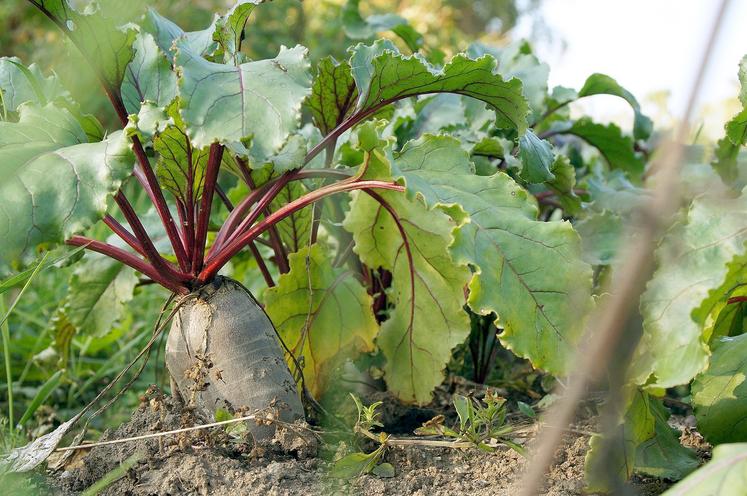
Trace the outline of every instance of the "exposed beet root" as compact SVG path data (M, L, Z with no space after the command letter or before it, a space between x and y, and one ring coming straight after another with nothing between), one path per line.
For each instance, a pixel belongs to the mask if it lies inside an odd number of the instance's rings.
M294 380L284 359L283 352L273 326L264 311L248 291L237 282L227 278L218 278L190 298L180 309L172 324L166 346L166 364L176 388L183 399L211 412L228 405L235 409L264 410L271 406L277 409L281 420L291 422L305 415ZM250 427L256 440L264 440L273 437L275 427L271 425L258 425L251 423Z

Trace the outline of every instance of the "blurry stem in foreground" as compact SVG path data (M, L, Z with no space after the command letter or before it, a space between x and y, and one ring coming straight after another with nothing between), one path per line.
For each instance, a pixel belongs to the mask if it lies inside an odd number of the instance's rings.
M684 152L683 148L695 106L729 1L721 0L705 47L700 60L682 119L671 140L662 147L651 170L657 180L651 190L651 199L641 208L637 225L633 225L627 237L621 238L630 240L621 251L621 262L615 278L610 287L612 293L606 304L602 304L589 319L585 335L580 343L588 343L577 354L579 364L570 374L566 388L560 400L547 411L543 418L552 419L552 423L546 423L538 435L538 445L518 488L521 496L533 496L538 494L557 448L561 442L564 430L572 421L578 405L585 395L588 386L602 375L613 351L617 349L629 314L636 304L654 265L654 250L656 242L676 211L679 203L678 190L680 168Z

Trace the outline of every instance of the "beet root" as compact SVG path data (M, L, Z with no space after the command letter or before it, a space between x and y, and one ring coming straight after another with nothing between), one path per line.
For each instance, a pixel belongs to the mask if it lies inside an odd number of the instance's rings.
M211 413L220 408L247 409L251 412L274 408L282 421L291 422L305 415L298 395L296 385L285 361L282 349L273 326L263 309L243 286L230 279L220 277L189 297L174 317L166 345L166 364L177 391L171 393L180 396L183 400ZM265 440L272 437L276 426L250 423L249 427L256 440Z

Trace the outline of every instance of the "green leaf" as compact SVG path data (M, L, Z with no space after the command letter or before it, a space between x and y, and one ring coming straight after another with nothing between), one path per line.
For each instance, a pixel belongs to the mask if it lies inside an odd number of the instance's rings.
M548 142L539 138L531 131L527 131L519 140L519 156L523 166L519 176L529 183L542 183L554 180L555 176L550 170L554 162L553 146Z
M526 416L530 418L535 418L537 414L536 413L532 407L528 404L518 400L517 404L519 411Z
M651 410L652 398L646 393L636 390L630 399L626 410L620 421L619 430L609 437L598 434L593 435L589 442L589 450L585 458L585 477L587 484L587 490L591 492L609 492L620 480L624 481L630 478L634 472L637 447L655 435L655 420Z
M290 170L299 168L303 165L305 157L307 153L307 142L303 135L297 134L292 134L279 151L266 159L268 163L272 163L272 169L275 174L279 174Z
M350 64L359 94L356 112L369 114L385 105L404 98L432 93L454 93L482 100L496 111L496 127L516 129L521 136L527 128L528 104L522 93L522 85L519 79L513 78L507 81L496 72L496 60L488 55L472 60L464 54L458 54L441 69L436 69L418 55L406 57L400 54L390 41L380 40L369 46L359 44L353 49Z
M471 422L472 412L472 404L470 399L462 395L456 394L452 399L452 401L458 416L460 424L460 431L464 431L468 427Z
M556 133L574 135L597 149L612 169L620 169L629 173L635 178L639 177L644 171L645 161L636 154L632 138L623 134L619 127L614 124L603 125L595 123L585 116L572 123L560 123L552 128Z
M365 19L362 18L359 9L360 0L348 0L343 7L341 17L345 34L350 38L356 40L360 40L372 38L378 33L390 30L402 39L411 51L416 52L423 44L423 36L419 33L401 16L394 14L373 15L369 16Z
M594 435L590 440L590 449L586 455L585 464L587 491L594 492L610 492L621 481L627 481L634 473L638 473L678 481L698 466L698 459L693 451L682 446L679 441L679 432L668 425L667 421L669 414L661 401L636 389L621 421L618 434L612 437Z
M747 443L721 445L714 448L711 461L665 492L661 496L741 496L747 486Z
M581 208L581 200L576 194L574 190L576 183L576 172L568 157L564 155L557 154L550 168L550 172L555 178L547 182L548 188L555 192L561 205L568 215L574 215L580 212Z
M62 310L62 308L58 308L50 323L51 332L54 337L53 348L58 355L57 366L60 368L65 368L68 366L72 344L72 340L76 333L76 327L69 322L66 314Z
M50 104L42 108L26 104L19 109L20 119L18 123L0 122L0 170L3 178L0 184L0 197L4 198L0 206L0 272L33 260L37 245L50 246L61 242L73 235L81 232L105 215L107 197L119 188L120 182L132 171L132 161L127 142L122 132L113 133L103 142L87 143L87 135L71 114Z
M254 8L266 0L237 0L232 8L224 15L219 17L215 23L215 30L213 34L213 40L217 42L221 47L223 52L223 62L235 65L239 65L239 58L238 56L245 26Z
M712 163L714 168L725 182L730 184L738 179L737 157L741 149L747 142L747 109L744 109L730 120L725 126L726 136L717 142Z
M747 280L747 255L741 254L728 261L726 274L720 285L709 292L708 297L703 300L700 305L692 314L693 319L703 324L703 337L706 342L712 342L715 337L726 335L736 335L741 334L741 319L736 315L732 315L732 325L726 326L724 322L720 322L721 313L727 314L732 306L728 300L733 296L743 296ZM716 331L718 326L727 328ZM737 308L741 305L735 305Z
M292 252L296 252L309 245L313 209L310 207L306 207L291 214L276 225L282 241ZM280 191L270 204L270 208L273 212L304 195L307 191L306 187L299 181L294 181Z
M380 478L391 478L395 477L395 470L392 464L386 462L375 466L372 471L373 475L375 475Z
M725 125L725 137L718 141L715 150L712 165L726 184L734 184L740 175L737 167L737 158L740 150L747 142L747 55L740 62L738 74L741 88L739 96L743 109ZM740 184L738 189L742 188L745 184Z
M456 262L471 264L475 270L470 283L469 305L476 313L485 314L495 312L498 316L498 325L504 329L500 337L503 343L520 356L530 359L535 366L559 375L567 372L568 360L582 332L584 315L590 304L591 284L591 268L581 261L580 239L568 222L542 222L537 220L538 210L535 200L508 176L500 172L486 178L472 174L468 154L461 149L459 141L445 136L426 136L406 144L395 162L395 177L404 177L409 195L417 193L429 207L458 205L469 217L457 234L451 251Z
M741 302L729 304L727 302L719 305L715 308L709 320L713 321L715 316L715 322L713 322L711 333L711 342L722 337L734 337L745 333L747 329L745 317L747 317L747 303Z
M466 135L472 130L468 125L478 125L475 121L468 122L465 112L465 101L470 99L456 94L443 93L423 98L409 108L402 106L395 110L402 112L409 110L408 114L403 115L404 119L411 118L412 122L411 126L413 131L419 134L439 134L453 132L457 129ZM492 117L494 121L494 113L490 111ZM484 109L486 107L480 103Z
M142 105L139 115L130 117L130 123L126 129L129 135L137 134L146 141L151 141L154 150L157 154L156 172L160 185L182 201L186 205L192 204L201 197L205 173L209 155L209 147L198 149L193 146L188 136L176 102L166 109L159 108L149 102Z
M634 95L617 83L617 81L607 75L596 73L588 77L584 85L578 93L578 97L584 97L602 94L617 96L627 101L633 109L635 113L634 122L634 138L645 140L651 135L653 128L653 124L651 120L641 112L640 106Z
M215 30L215 25L219 19L218 15L214 20L212 25L204 30L192 32L185 32L181 28L171 21L162 16L152 9L148 9L141 24L143 30L152 34L157 45L168 58L173 62L175 49L174 42L179 39L179 46L185 46L192 52L200 56L208 56L214 52L218 45L213 38Z
M115 0L103 0L87 3L82 13L75 6L78 2L72 3L68 0L36 0L32 2L57 24L73 41L78 49L82 51L100 77L113 89L119 88L125 74L125 69L133 55L132 45L137 34L136 26L127 22L135 19L143 2L134 0L126 2Z
M372 471L381 456L381 450L377 450L369 454L358 452L351 453L336 461L333 465L330 471L330 476L334 478L351 479Z
M709 338L704 331L705 321L713 305L710 299L723 297L723 285L729 270L728 264L735 256L745 253L744 244L747 239L745 228L746 203L744 195L736 199L700 197L693 202L684 220L670 230L656 252L657 269L641 299L641 310L644 320L644 332L631 365L632 378L638 384L653 388L665 388L687 383L707 367L710 353L707 344Z
M649 195L645 189L634 186L626 176L624 172L619 170L615 170L586 178L587 188L593 202L592 206L595 211L607 211L624 217L636 211Z
M351 358L359 353L373 350L373 340L378 331L378 326L372 311L372 299L350 269L333 267L329 252L317 243L289 255L290 272L280 276L277 286L268 289L264 294L265 309L284 341L297 358L303 356L305 384L315 396L325 391L332 380L333 367L346 358Z
M680 480L699 466L699 459L694 451L681 445L679 439L680 433L677 429L670 427L668 423L669 413L664 407L662 402L651 400L650 409L654 417L654 435L636 448L635 472L669 480Z
M242 149L242 144L251 140L252 156L263 159L277 151L297 127L300 119L301 104L311 90L308 72L307 50L300 46L290 49L283 47L275 59L244 63L238 66L226 65L209 62L180 44L175 63L180 67L179 92L181 99L181 114L186 124L186 130L194 147L203 148L218 141Z
M231 420L235 418L233 414L230 413L227 409L223 408L217 408L214 413L214 420L217 422L221 422Z
M16 114L21 104L29 102L40 106L44 106L51 102L69 112L78 122L88 137L88 141L99 141L103 139L104 133L103 127L93 115L82 113L67 91L62 86L56 75L44 77L39 69L35 64L31 64L28 68L22 65L18 59L3 57L0 61L0 109L2 113L0 120L15 120L16 115L8 116L8 112Z
M69 282L68 291L63 310L68 320L76 329L77 333L97 337L105 336L122 315L126 305L132 298L137 279L134 270L119 262L99 254L87 254L82 263L78 264Z
M715 444L747 441L747 425L744 421L747 411L747 384L745 380L747 372L747 334L734 337L721 337L714 345L709 367L706 371L696 377L692 385L692 399L699 430L710 443Z
M592 265L608 265L612 264L618 251L624 226L621 217L605 210L601 213L592 213L576 223L575 227L581 237L584 261Z
M52 76L44 78L37 66L33 64L26 68L17 57L0 57L0 94L2 98L0 102L4 112L16 112L21 104L27 102L32 102L42 106L59 97L66 96L67 92L63 89L56 77Z
M157 45L152 35L146 32L141 32L137 37L133 45L135 52L134 57L127 67L121 89L122 98L126 109L129 114L137 114L143 102L148 101L152 102L158 107L166 107L172 102L176 95L176 74L172 70L170 61Z
M338 63L331 57L326 57L317 64L317 73L312 86L312 93L307 104L310 109L314 123L323 135L327 135L336 127L344 121L354 109L357 98L357 90L350 66L347 62Z
M363 263L372 268L381 267L393 273L392 286L386 297L394 307L381 328L377 342L386 360L384 371L388 388L402 400L422 404L430 401L432 391L443 379L443 371L451 356L451 350L466 339L469 333L468 317L462 308L464 297L463 288L469 280L469 271L465 264L454 263L448 250L453 241L453 232L457 225L452 218L439 210L429 210L420 202L397 193L381 192L381 196L388 202L397 214L399 224L404 231L404 238L391 214L377 202L363 193L355 193L343 225L353 235L356 252ZM378 148L365 154L368 167L367 178L390 179L390 163Z
M512 76L516 77L522 81L524 94L528 101L532 110L536 115L540 112L548 90L548 80L550 68L546 63L542 63L532 51L531 45L525 39L511 44L501 49L480 43L475 43L470 46L467 53L472 57L476 58L488 54L494 56L498 62L498 72L508 77Z

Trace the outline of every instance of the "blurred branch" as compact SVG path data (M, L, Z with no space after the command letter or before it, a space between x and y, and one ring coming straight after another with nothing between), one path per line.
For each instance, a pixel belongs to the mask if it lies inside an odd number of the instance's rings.
M622 238L630 240L622 252L621 263L611 284L612 294L605 304L600 305L591 317L582 343L587 343L578 353L579 364L569 378L568 384L560 400L542 417L553 422L545 424L538 437L538 444L520 485L520 495L527 496L538 494L561 440L565 428L571 423L578 405L585 395L588 386L599 379L623 336L622 332L632 310L636 307L639 297L652 270L656 242L676 212L679 201L679 173L684 153L684 144L689 131L689 125L729 1L721 0L714 22L697 71L682 120L675 133L674 138L664 145L658 154L659 159L652 164L652 175L657 177L651 190L651 198L641 209L637 226L633 226L627 236ZM621 370L617 372L622 376L626 371Z

